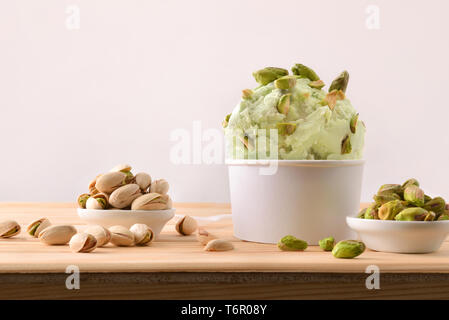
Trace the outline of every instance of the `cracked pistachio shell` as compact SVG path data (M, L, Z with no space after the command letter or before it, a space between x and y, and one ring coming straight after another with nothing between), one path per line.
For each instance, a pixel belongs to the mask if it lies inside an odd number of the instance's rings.
M319 240L319 245L322 250L327 251L332 251L333 248L335 244L335 240L333 237L330 237Z
M87 199L86 204L86 209L95 210L102 210L107 208L108 204L109 197L105 194L103 193L99 193L94 195Z
M288 75L288 70L282 69L283 68L270 67L266 67L266 68L253 72L253 76L257 82L263 85L265 85L269 83L274 81L280 77Z
M142 173L137 173L135 176L135 182L140 188L143 191L147 190L151 184L152 180L150 175L146 173L140 172Z
M97 242L96 238L92 235L87 233L79 233L77 234L76 234L70 239L69 246L72 252L77 253L87 253L91 252L97 248Z
M416 207L412 207L414 208L407 208L403 210L398 214L396 215L394 219L398 221L424 221L429 213L428 211L422 208Z
M110 170L110 172L122 172L124 173L129 172L133 169L132 168L130 165L126 164L120 164L118 165L117 165Z
M162 210L171 209L172 205L171 198L167 195L163 195L156 193L149 193L141 196L135 199L132 204L131 207L132 210Z
M446 207L446 203L444 199L441 197L436 197L432 199L428 201L427 201L423 207L425 209L433 212L438 216L444 213Z
M176 225L176 231L180 234L185 236L193 233L197 230L198 226L197 221L193 218L187 215L181 218L180 218Z
M133 246L134 244L134 234L129 230L125 227L121 226L113 226L108 229L111 233L111 243L117 246Z
M42 230L43 230L51 225L50 221L46 218L43 218L36 220L29 224L27 228L27 233L32 236L37 238Z
M207 243L218 238L218 237L210 233L204 229L200 228L199 227L197 234L197 239L203 246L207 245Z
M346 91L349 80L349 73L345 70L332 82L329 88L329 92L333 91L334 90L341 90L344 94Z
M129 206L135 199L142 195L139 185L135 184L127 184L113 191L109 198L109 202L113 207L117 208L122 209Z
M310 68L302 64L295 64L291 69L293 74L296 75L301 76L301 77L310 79L312 81L316 81L320 80L319 76Z
M288 90L294 87L296 83L296 77L294 76L285 76L280 78L279 78L276 80L274 82L275 87L282 90Z
M293 134L295 132L296 128L297 125L294 123L278 123L277 126L278 134L284 136Z
M134 224L130 229L130 230L134 235L135 240L135 244L141 246L146 245L153 241L154 237L154 233L153 233L152 229L145 224Z
M95 186L100 192L108 194L112 193L113 191L127 183L127 180L128 176L124 173L119 171L117 172L111 172L101 175L97 180Z
M373 198L374 200L379 206L391 201L396 200L401 200L401 198L398 194L387 192L388 193L384 193L376 194Z
M90 194L85 194L87 193L83 194L82 194L78 197L77 202L79 208L85 209L86 207L86 203L90 196Z
M167 181L164 179L160 179L158 180L157 180L152 183L151 184L150 189L150 193L156 193L163 194L167 194L169 189L169 185Z
M405 206L403 201L399 200L394 200L384 204L380 207L378 211L378 215L379 219L384 220L394 220L395 216L405 209L406 209L406 206Z
M14 236L20 233L21 229L20 225L15 221L11 220L7 220L7 221L0 222L0 237L3 238L9 238Z
M46 244L51 245L62 245L67 244L70 240L78 231L72 226L68 225L53 225L55 226L50 226L46 228L40 232L38 237L40 241Z
M407 187L406 187L404 191L404 200L405 200L414 205L419 206L423 206L425 203L425 196L424 191L417 186L415 185L411 185Z
M352 147L350 137L348 133L343 139L341 143L341 154L350 154L352 151Z
M288 94L282 95L280 99L279 100L277 107L278 112L283 113L281 114L287 115L290 107L291 99L291 95L290 93Z
M204 249L206 251L228 251L234 249L234 247L232 243L228 241L220 239L215 239L210 241L206 244L206 245Z
M278 247L280 250L287 251L301 251L305 250L308 246L307 242L303 240L297 238L291 235L288 235L284 237L278 242Z
M96 238L97 242L97 247L101 247L104 246L110 242L111 238L111 234L109 230L101 226L97 225L92 225L94 226L89 226L84 232L92 235Z
M365 251L366 247L364 243L360 241L350 240L345 240L337 243L334 247L332 251L332 254L337 258L344 258L348 259L357 257Z

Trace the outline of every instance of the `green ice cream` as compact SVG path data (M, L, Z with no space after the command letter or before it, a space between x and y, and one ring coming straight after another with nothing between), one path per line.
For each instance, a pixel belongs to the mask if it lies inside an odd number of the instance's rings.
M361 159L363 155L364 137L366 129L363 122L359 120L357 112L345 95L349 75L345 71L330 84L331 92L323 90L324 83L319 78L314 71L298 63L292 69L294 75L288 75L288 70L277 68L266 68L258 71L253 74L260 86L252 90L243 90L242 98L231 114L226 117L223 123L225 130L227 158L242 159L253 159L328 160Z

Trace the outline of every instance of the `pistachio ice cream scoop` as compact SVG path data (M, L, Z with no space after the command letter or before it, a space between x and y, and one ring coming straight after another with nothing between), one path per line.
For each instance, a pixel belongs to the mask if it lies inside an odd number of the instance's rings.
M236 159L276 159L299 160L332 160L361 159L363 155L364 138L366 129L357 112L345 94L349 78L348 72L344 71L330 84L328 91L322 88L326 85L313 70L301 64L296 64L292 69L293 74L289 75L287 70L271 67L259 70L252 74L260 85L253 90L247 89L243 90L242 98L231 114L226 117L223 123L225 130L227 158Z

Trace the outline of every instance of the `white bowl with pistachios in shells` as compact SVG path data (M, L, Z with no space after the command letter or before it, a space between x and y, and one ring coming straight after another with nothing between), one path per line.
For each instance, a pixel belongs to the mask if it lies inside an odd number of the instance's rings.
M159 234L166 223L174 217L175 211L172 200L168 194L169 186L168 182L163 179L153 181L149 174L142 172L133 175L131 165L118 165L108 172L99 175L89 183L88 192L80 195L77 200L79 217L89 224L96 224L108 227L118 225L129 227L137 223L146 224L153 230L155 237Z

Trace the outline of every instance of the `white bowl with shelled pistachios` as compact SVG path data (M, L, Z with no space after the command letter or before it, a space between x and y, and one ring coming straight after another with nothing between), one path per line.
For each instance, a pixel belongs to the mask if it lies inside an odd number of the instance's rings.
M400 253L430 253L438 250L449 234L449 206L442 197L428 197L420 187L417 179L409 179L403 184L389 184L381 186L374 198L375 202L367 208L362 209L357 217L347 217L347 223L350 228L357 232L360 238L368 248L378 251Z
M91 181L88 188L90 192L80 195L77 200L78 206L78 216L87 223L101 225L105 227L120 225L128 228L136 223L145 224L151 228L155 236L159 234L166 223L174 217L175 211L172 200L168 194L169 186L166 180L162 179L153 181L150 175L142 172L135 175L131 172L131 166L127 165L118 165L107 173L99 175Z

